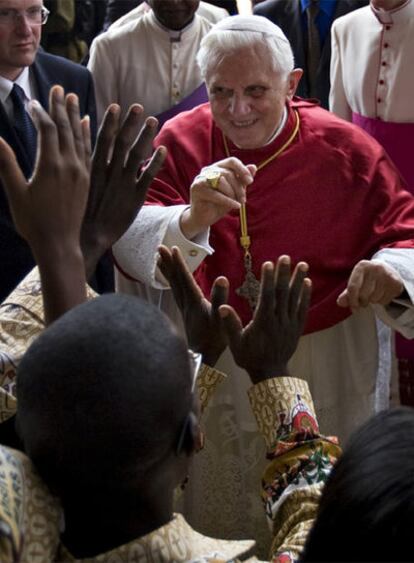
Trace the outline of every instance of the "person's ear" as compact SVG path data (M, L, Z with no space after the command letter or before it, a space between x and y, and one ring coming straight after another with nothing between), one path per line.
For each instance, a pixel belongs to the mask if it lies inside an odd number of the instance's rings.
M299 68L296 68L290 72L288 77L287 88L287 97L290 101L291 100L295 94L300 80L303 74L303 70Z

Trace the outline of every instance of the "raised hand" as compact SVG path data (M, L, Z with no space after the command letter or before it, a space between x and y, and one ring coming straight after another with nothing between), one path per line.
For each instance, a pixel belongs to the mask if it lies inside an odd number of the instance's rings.
M200 173L194 180L190 189L190 207L183 214L181 218L181 228L186 238L191 239L208 228L229 212L240 207L246 200L246 187L253 182L256 171L256 165L244 165L238 158L230 157L202 169ZM212 177L217 180L211 181Z
M201 353L203 357L203 362L213 367L227 344L222 321L218 311L220 306L227 303L228 291L228 280L223 277L217 278L213 285L211 292L211 303L205 298L187 267L178 247L174 247L170 250L164 246L159 246L160 257L158 265L162 273L169 283L174 295L177 304L183 316L189 346L193 351Z
M257 383L265 379L287 375L287 364L296 349L298 340L302 333L308 308L310 303L311 283L307 277L308 265L303 262L298 263L292 275L289 256L280 256L276 268L272 262L265 262L262 267L261 284L258 306L250 323L244 328L237 314L233 308L227 305L220 306L220 312L228 339L230 349L237 364L248 372L253 383Z
M46 324L51 322L72 307L84 301L86 297L84 262L80 247L80 233L89 191L89 170L90 148L89 124L87 119L80 120L78 100L72 93L65 97L61 86L54 86L50 93L50 117L36 101L32 105L32 116L38 131L38 151L33 177L26 181L12 150L4 140L0 139L0 176L7 194L11 211L17 230L30 246L40 270Z
M166 154L166 148L160 147L156 150L148 164L142 169L143 161L151 154L152 142L157 130L157 119L149 116L140 132L139 127L143 107L137 104L132 105L123 123L120 125L120 109L118 105L113 104L108 107L98 134L96 146L92 161L90 194L82 230L81 242L88 274L93 273L97 262L104 252L118 240L132 223L145 200L147 189L163 164Z
M89 167L90 147L87 130L88 122L81 123L77 95L69 94L65 99L63 89L59 86L54 86L50 93L50 117L42 108L38 102L32 102L31 108L33 120L38 130L38 150L34 174L30 180L26 181L12 150L3 139L0 139L0 176L7 195L15 226L20 235L27 240L37 260L39 253L44 254L50 246L62 245L68 241L79 245L79 237L89 191Z

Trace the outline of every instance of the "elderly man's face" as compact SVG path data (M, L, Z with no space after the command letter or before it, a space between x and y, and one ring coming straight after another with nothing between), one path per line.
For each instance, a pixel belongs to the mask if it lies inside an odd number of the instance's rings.
M182 29L191 22L197 9L198 9L200 0L148 0L148 3L152 8L158 20L167 28L173 30L180 30Z
M39 46L41 35L41 25L35 25L29 22L24 15L25 11L37 6L42 6L42 0L0 0L0 75L12 80L16 79L24 68L32 64L36 55ZM1 21L1 14L6 15L8 10L13 10L19 12L19 16L9 23Z
M255 49L242 49L223 58L221 62L207 75L206 79L213 118L216 123L224 133L230 139L240 148L257 148L266 144L280 123L287 98L293 95L301 75L301 70L294 70L288 79L282 80L279 74L274 71L267 61L268 57L267 51L260 47Z

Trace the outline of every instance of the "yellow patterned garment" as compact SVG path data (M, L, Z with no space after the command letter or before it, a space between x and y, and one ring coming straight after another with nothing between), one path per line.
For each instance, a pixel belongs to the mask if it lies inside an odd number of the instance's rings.
M35 338L41 333L45 326L44 319L40 278L37 266L30 272L0 306L0 424L16 413L17 406L15 389L16 381L16 369L22 357ZM91 288L87 287L88 300L97 295Z
M104 554L91 558L79 560L70 555L64 546L61 546L56 558L57 562L75 561L103 563L169 563L173 562L180 563L188 562L199 563L220 563L235 561L258 561L254 559L246 559L254 547L254 542L247 540L234 541L214 539L202 535L191 528L182 515L175 514L172 521L156 530L138 539Z
M8 563L17 561L38 563L52 560L59 544L59 526L61 519L61 510L59 502L49 491L38 475L29 458L22 453L0 445L0 559L2 563Z
M249 399L260 430L265 440L269 462L263 475L262 486L262 497L266 514L273 536L271 560L278 563L288 563L298 560L305 543L307 535L316 516L321 491L333 465L341 453L336 438L326 438L320 435L314 407L308 386L305 381L290 377L282 377L263 381L249 390Z

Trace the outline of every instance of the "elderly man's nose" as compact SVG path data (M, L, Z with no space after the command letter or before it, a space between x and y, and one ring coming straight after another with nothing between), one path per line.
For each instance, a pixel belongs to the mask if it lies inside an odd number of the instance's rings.
M248 99L243 96L233 95L230 101L230 108L229 108L232 114L237 115L242 115L247 113L250 111L250 107Z

